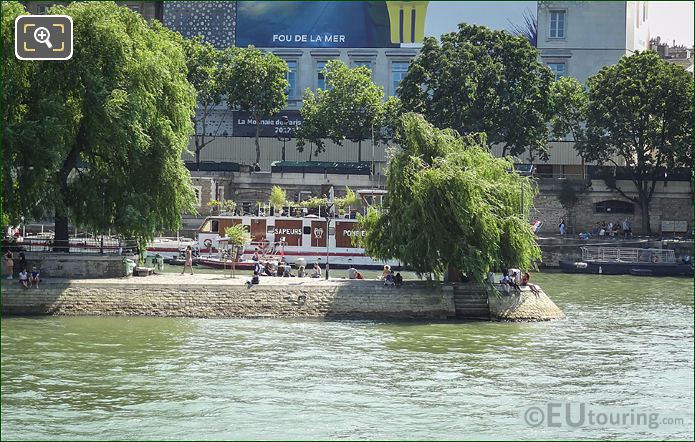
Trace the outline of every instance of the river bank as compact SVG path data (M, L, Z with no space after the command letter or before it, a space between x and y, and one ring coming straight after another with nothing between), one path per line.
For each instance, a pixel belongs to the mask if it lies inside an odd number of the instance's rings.
M492 291L473 283L449 285L428 281L406 281L401 288L385 287L381 281L365 280L290 278L261 278L261 284L247 287L248 276L231 277L220 274L183 275L168 273L141 278L69 279L50 279L43 282L40 288L25 289L16 281L2 281L2 314L7 315L69 315L215 317L253 318L274 317L361 319L467 319L534 321L550 320L564 317L563 313L542 291L536 296L527 288L507 296L499 285L500 292Z

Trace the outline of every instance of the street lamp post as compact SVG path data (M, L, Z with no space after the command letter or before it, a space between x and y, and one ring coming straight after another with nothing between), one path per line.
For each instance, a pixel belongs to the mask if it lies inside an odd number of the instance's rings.
M333 187L331 186L328 193L328 197L326 205L326 265L326 280L330 279L329 278L329 255L330 233L330 221L334 216L334 204L335 204Z
M277 139L283 142L282 152L281 153L281 157L282 161L285 161L286 155L286 142L291 140L290 130L288 124L289 118L285 115L280 117L281 124Z
M103 254L104 252L104 232L106 229L106 223L107 225L105 205L106 201L106 187L107 181L105 178L101 180L102 199L101 230L100 253Z
M333 216L331 209L332 203L327 204L326 217L326 262L325 275L326 273L325 279L328 280L329 278L329 252L330 230L330 222Z

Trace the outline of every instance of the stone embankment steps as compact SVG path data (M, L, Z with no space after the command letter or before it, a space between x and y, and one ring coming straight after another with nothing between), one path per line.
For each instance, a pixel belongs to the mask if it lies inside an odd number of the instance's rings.
M456 318L461 319L469 319L490 320L490 312L487 295L478 291L474 291L464 287L455 286L453 291L454 293L454 301Z

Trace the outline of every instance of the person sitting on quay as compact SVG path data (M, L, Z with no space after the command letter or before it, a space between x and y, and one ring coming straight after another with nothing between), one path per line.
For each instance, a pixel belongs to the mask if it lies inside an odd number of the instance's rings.
M264 273L261 274L264 274L266 276L273 276L274 274L274 270L272 265L269 261L265 263L264 268Z
M388 274L385 276L384 281L384 286L393 286L395 285L395 281L393 273L389 270Z
M348 279L357 279L357 271L352 264L348 270Z
M506 294L510 294L509 293L511 289L511 278L506 274L505 274L500 281L500 283Z
M298 272L297 277L302 278L306 276L305 266L301 265L300 265L298 269Z
M285 264L283 269L283 273L282 276L285 277L293 277L296 276L291 273L291 267L289 264Z
M397 288L399 288L401 287L403 282L403 278L399 271L394 277L394 283Z
M19 278L20 282L25 289L29 289L29 282L28 275L26 269L23 268L20 272L19 274Z
M252 285L258 285L259 283L259 274L255 269L251 280L247 281L246 286L247 284L247 288L251 288Z
M378 279L382 280L386 280L386 277L391 273L391 269L389 265L384 265L382 274L380 278Z
M519 285L521 281L521 272L519 269L515 268L511 268L508 272L509 278L509 282L508 284L519 292L520 290Z
M318 263L315 263L313 269L314 271L312 275L310 276L313 278L321 278L321 268Z
M37 288L39 287L40 277L40 271L34 266L30 275L29 276L29 286L32 287L35 283Z
M525 272L522 277L521 280L521 286L528 286L537 298L540 296L538 288L534 285L530 283L530 274L527 272Z

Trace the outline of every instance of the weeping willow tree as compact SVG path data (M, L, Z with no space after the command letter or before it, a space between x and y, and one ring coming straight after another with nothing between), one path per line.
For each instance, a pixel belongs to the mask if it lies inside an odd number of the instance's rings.
M386 210L371 209L360 220L361 227L367 231L362 243L370 256L382 260L397 259L420 274L431 272L438 276L449 270L450 277L462 271L475 280L481 281L490 269L501 269L510 267L533 268L541 253L527 219L536 190L531 180L512 172L512 163L506 159L495 158L489 152L483 135L479 134L462 137L450 129L440 130L427 123L422 116L413 113L404 115L401 121L400 136L401 149L393 154L388 165L387 182Z

